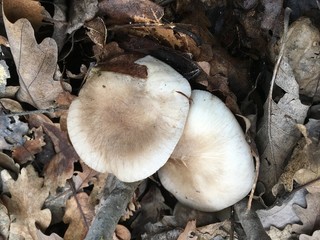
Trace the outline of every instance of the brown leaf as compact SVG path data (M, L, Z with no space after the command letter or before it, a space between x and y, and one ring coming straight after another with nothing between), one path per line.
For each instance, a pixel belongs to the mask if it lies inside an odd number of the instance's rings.
M44 122L43 126L45 133L49 136L53 143L54 147L56 153L49 163L45 167L44 171L45 181L45 185L50 187L50 191L53 195L58 187L62 187L66 185L66 180L72 178L73 172L73 166L74 162L78 161L79 158L71 144L70 144L66 133L61 131L59 128L51 124Z
M33 29L29 21L25 19L20 19L13 24L4 15L3 17L12 53L19 77L20 87L17 96L19 100L29 103L39 109L45 109L54 107L54 102L58 95L64 91L60 82L53 79L57 64L57 45L53 39L47 38L43 40L39 45L35 38Z
M182 232L178 238L178 240L188 240L193 239L195 240L199 238L195 237L194 237L196 229L196 221L189 221L186 226L183 232Z
M161 19L164 14L164 10L158 5L148 0L138 0L134 1L126 0L104 0L99 2L99 9L103 14L107 15L112 22L117 24L121 23L138 22L157 22Z
M37 230L37 239L40 240L63 240L63 238L62 238L58 235L54 233L53 233L49 236L46 235L39 230Z
M92 41L97 45L102 48L103 48L106 43L107 34L107 30L105 25L103 19L99 17L96 18L88 22L86 22L84 26L89 30L87 33L87 34Z
M196 233L199 237L202 240L209 240L213 239L218 236L224 237L225 238L229 236L232 231L231 221L227 220L225 220L225 221L212 224L202 227L196 229Z
M94 216L94 210L93 206L91 206L89 202L89 198L87 194L82 192L72 197L67 201L65 214L63 218L64 223L69 224L69 226L64 236L64 240L81 240L85 237L92 220Z
M37 0L3 0L3 10L8 20L13 23L17 21L19 19L24 18L28 19L36 31L37 30L38 30L42 23L42 21L44 17L43 13L44 9Z
M115 233L113 240L129 240L131 239L131 235L130 231L124 226L119 224L116 226Z
M37 226L44 230L49 226L51 219L51 214L49 209L42 209L43 204L49 193L48 189L43 186L43 178L39 178L31 165L26 168L21 169L21 173L16 181L13 180L7 171L2 171L1 176L3 181L7 186L12 197L3 196L3 201L8 210L11 219L16 219L10 223L10 235L12 234L23 237L27 240L30 239L36 239L37 233Z
M40 152L41 152L42 148L45 144L44 140L43 131L41 127L40 127L35 129L36 128L30 129L33 134L33 135L32 139L28 139L22 146L14 147L12 154L12 156L18 164L23 164L34 159L34 155Z

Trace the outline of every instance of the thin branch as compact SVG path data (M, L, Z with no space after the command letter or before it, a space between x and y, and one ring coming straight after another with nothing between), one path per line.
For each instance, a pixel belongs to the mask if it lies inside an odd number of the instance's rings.
M134 192L136 188L140 182L129 183L125 183L120 181L115 177L110 174L106 180L106 183L103 190L103 196L98 207L96 211L96 215L90 227L85 240L92 240L101 239L108 240L113 239L113 235L117 224L120 218L124 213L128 203L132 197ZM113 187L110 193L110 180Z
M272 113L271 107L273 102L272 101L272 95L274 87L276 77L277 77L280 66L281 60L282 60L285 48L285 45L287 41L287 35L289 22L289 18L291 11L291 9L287 7L285 10L284 23L284 29L283 38L282 38L280 50L276 64L274 68L272 79L270 84L270 88L267 100L267 105L268 107L267 112L268 132L268 140L270 144L270 150L272 157L272 161L274 161L274 151L272 142L271 123L271 111ZM277 165L275 162L275 166L277 169Z

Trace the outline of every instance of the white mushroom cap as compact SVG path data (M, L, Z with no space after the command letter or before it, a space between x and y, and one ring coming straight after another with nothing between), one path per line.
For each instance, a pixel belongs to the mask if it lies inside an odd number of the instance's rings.
M187 121L184 132L169 161L159 170L158 174L163 186L177 198L182 203L190 207L203 211L218 211L234 204L246 196L251 189L254 179L254 166L251 152L241 128L234 116L231 112L220 99L207 92L198 90L194 90L191 97L192 101Z
M189 99L191 91L188 81L181 75L168 65L150 56L145 56L134 63L147 66L148 79L142 79L124 74L107 71L100 71L94 70L81 90L77 99L73 101L70 107L67 121L69 137L76 151L84 162L96 171L112 173L121 180L127 182L132 182L144 179L153 174L166 163L182 134L189 108Z

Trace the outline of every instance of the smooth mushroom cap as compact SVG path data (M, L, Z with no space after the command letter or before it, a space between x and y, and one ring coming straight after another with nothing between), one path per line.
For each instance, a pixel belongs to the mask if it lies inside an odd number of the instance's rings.
M189 108L189 99L191 91L188 81L181 75L168 65L150 56L147 56L136 61L136 63L147 67L148 76L146 80L119 73L104 71L100 72L96 69L90 74L77 99L73 101L69 109L67 121L69 137L77 153L84 162L96 171L112 173L121 180L127 182L132 182L144 179L153 174L166 163L182 134Z
M192 99L189 113L184 132L170 159L158 172L161 182L166 189L170 192L182 203L190 207L203 211L218 211L234 204L246 196L251 189L254 179L254 166L250 148L247 143L243 132L235 117L220 99L207 92L198 90L194 90L191 97Z

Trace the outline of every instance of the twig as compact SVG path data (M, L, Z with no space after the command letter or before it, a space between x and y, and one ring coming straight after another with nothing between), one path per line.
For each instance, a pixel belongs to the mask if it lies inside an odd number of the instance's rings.
M272 101L272 95L274 87L276 77L277 77L280 66L281 61L283 57L285 46L287 39L287 35L289 22L289 18L291 11L291 9L287 7L285 10L284 23L284 29L283 38L282 38L280 50L276 64L274 68L273 74L270 85L270 88L267 100L267 106L268 104L267 112L268 132L268 140L270 144L270 151L272 156L272 160L273 162L275 158L274 155L274 151L272 142L271 123L271 115L272 109L271 111ZM277 163L275 163L276 172L278 172L277 169Z
M244 199L234 205L234 209L244 230L247 237L246 239L249 240L258 240L256 239L263 240L270 240L272 239L268 236L263 227L258 216L255 211L251 210L247 210L247 206L246 199Z
M113 239L113 235L117 224L120 218L124 213L127 206L136 188L139 184L139 182L131 183L125 183L120 181L115 177L110 174L106 180L106 183L103 190L103 195L99 205L97 209L97 213L90 227L85 240L92 240L101 239L108 240ZM112 185L114 186L113 190L110 193L110 181L112 181Z

